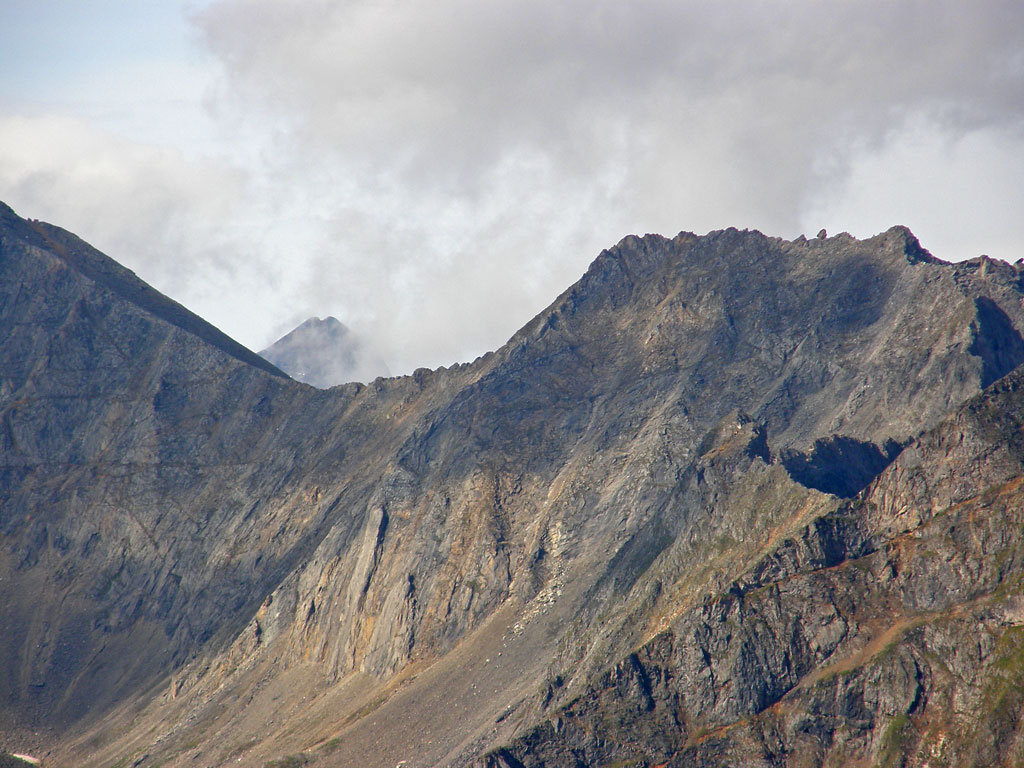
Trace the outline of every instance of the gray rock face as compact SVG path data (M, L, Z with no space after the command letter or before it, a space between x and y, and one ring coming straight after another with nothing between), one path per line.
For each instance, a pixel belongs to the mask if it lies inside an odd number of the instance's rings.
M812 764L931 765L1017 765L1022 761L1021 629L1024 613L1019 586L1024 575L1021 536L1024 374L1018 370L917 441L856 500L839 505L775 547L734 583L674 623L596 679L580 694L557 708L546 698L547 717L533 730L476 762L486 766L605 764L678 766Z
M5 208L0 238L0 326L11 341L0 352L0 452L3 733L53 729L43 743L57 762L78 764L257 765L297 752L320 765L686 765L925 761L939 752L983 764L1017 759L1016 584L1022 408L1013 371L1024 359L1020 268L984 259L953 265L935 260L901 227L862 242L847 236L788 242L733 230L696 235L629 237L597 257L585 276L499 350L469 365L321 391L290 381L180 313L176 322L99 275L120 269L88 247L92 273L62 252L53 228L21 221ZM1012 714L985 725L968 714L997 700ZM962 642L983 627L976 651Z
M0 686L5 714L58 725L111 704L155 674L165 672L245 604L253 577L271 585L283 551L255 565L259 552L244 553L227 566L209 555L216 543L202 535L212 520L232 518L231 529L261 506L239 492L213 493L213 487L254 488L251 457L261 454L280 416L299 405L283 373L143 284L124 269L71 236L50 226L18 220L8 208L0 208L0 315L5 342L0 348L0 414L2 581L4 674ZM248 414L244 421L224 418L237 409L236 398Z

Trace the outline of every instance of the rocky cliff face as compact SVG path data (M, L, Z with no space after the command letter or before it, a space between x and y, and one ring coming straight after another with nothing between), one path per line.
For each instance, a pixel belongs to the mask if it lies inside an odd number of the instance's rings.
M597 258L586 275L499 350L469 365L321 391L288 380L179 308L159 313L131 275L64 233L3 211L0 322L13 341L3 348L2 597L5 733L37 729L55 758L84 765L261 764L291 753L327 765L593 765L832 764L836 761L1016 760L1017 751L1016 590L1020 404L1012 371L1024 358L1020 268L984 259L952 266L932 258L904 228L872 238L782 241L750 231L626 239ZM1010 714L981 720L971 710Z
M1023 623L1021 518L1023 453L1021 444L1022 378L1019 370L916 441L856 500L839 504L776 544L738 578L598 675L577 695L544 697L540 725L476 762L488 766L607 764L685 766L722 765L1019 765L1022 759L1021 628Z

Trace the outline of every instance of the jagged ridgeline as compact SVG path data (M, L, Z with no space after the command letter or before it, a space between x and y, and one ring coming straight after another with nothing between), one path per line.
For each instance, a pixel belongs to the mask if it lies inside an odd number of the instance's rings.
M952 265L933 258L904 227L862 241L846 236L789 242L746 230L627 238L598 256L582 279L498 350L468 365L322 390L295 382L67 232L0 209L0 746L74 766L238 765L394 766L1015 765L1024 760L1024 610L1023 374L1022 269L987 258Z

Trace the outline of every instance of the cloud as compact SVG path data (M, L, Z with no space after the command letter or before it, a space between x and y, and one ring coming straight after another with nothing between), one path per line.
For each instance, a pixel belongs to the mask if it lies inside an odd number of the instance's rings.
M464 360L496 347L579 276L599 251L631 233L749 227L788 237L825 227L865 236L903 222L939 257L1024 256L1023 188L1017 181L1024 152L1024 7L1015 0L846 1L826 4L804 0L735 2L499 0L436 0L431 4L378 0L209 0L192 13L191 28L201 49L185 63L168 50L149 63L117 60L122 77L100 77L75 105L67 94L0 114L0 196L25 215L47 219L75 231L252 348L261 349L311 315L336 315L395 373ZM123 97L104 101L110 82ZM102 70L102 56L82 71ZM55 70L45 83L67 80Z
M287 122L292 141L372 175L371 193L396 182L469 197L480 195L488 173L524 154L541 153L556 163L561 174L590 178L595 167L625 162L637 187L657 164L683 172L707 146L715 155L723 176L744 172L762 190L773 183L772 176L809 175L815 154L866 138L877 141L911 110L967 126L1021 118L1024 94L1019 47L1024 11L1013 2L983 3L965 11L961 2L820 4L814 3L553 2L538 0L486 3L444 0L429 5L379 1L281 3L274 0L225 0L199 18L210 50L224 62L231 92L249 108L258 105Z
M244 173L219 163L189 159L173 148L134 143L100 130L81 120L60 115L20 116L0 117L0 188L4 200L23 216L47 220L68 229L130 268L159 289L194 309L200 308L205 317L231 333L243 328L254 297L267 296L269 286L275 284L273 262L252 258L239 265L239 257L252 250L241 209L249 183Z
M196 17L206 46L225 68L218 105L241 122L260 116L275 128L268 156L282 178L300 179L302 198L322 236L318 254L309 261L308 290L332 313L369 332L396 370L450 361L495 346L579 275L598 250L631 232L747 226L794 237L818 216L843 229L844 212L884 229L897 220L933 226L935 201L910 177L902 185L919 207L892 204L890 217L863 215L871 179L885 177L887 162L915 174L928 163L927 185L945 178L944 190L976 200L976 191L955 184L989 137L1001 133L1001 156L1020 156L1024 100L1024 61L1018 45L1024 31L1024 7L1015 2L837 3L556 2L537 0L486 3L452 0L423 4L358 0L343 3L223 0ZM963 224L989 230L981 204ZM959 149L952 160L933 145L939 135ZM1014 222L1001 240L1019 246L1022 236ZM1003 184L1002 190L1019 206L1023 194ZM910 159L919 136L927 145Z
M804 217L808 231L821 225L835 232L844 229L861 236L881 230L888 221L906 222L927 241L942 244L936 254L947 260L961 260L987 253L1012 261L1024 257L1024 239L1021 234L1020 215L1024 201L1020 180L1024 177L1024 155L1021 131L993 126L960 133L915 120L888 134L879 146L852 151L848 176L809 205Z

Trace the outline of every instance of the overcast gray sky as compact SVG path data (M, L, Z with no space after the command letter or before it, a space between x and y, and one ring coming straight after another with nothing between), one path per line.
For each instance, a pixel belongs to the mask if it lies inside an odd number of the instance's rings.
M335 315L362 337L394 374L470 359L499 345L578 277L598 252L629 233L695 231L737 226L789 238L821 228L868 237L897 223L907 224L936 256L954 261L984 253L1011 261L1024 257L1024 6L1017 0L660 2L521 0L348 0L218 0L171 2L4 0L0 11L0 197L23 216L48 220L75 232L247 345L258 350L311 315Z

